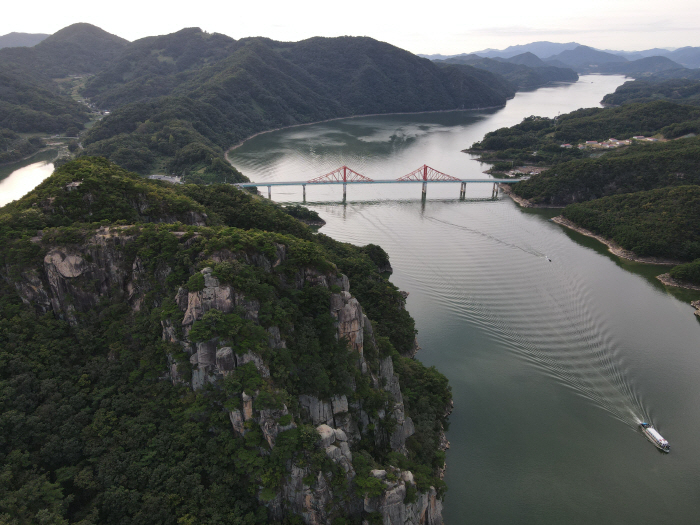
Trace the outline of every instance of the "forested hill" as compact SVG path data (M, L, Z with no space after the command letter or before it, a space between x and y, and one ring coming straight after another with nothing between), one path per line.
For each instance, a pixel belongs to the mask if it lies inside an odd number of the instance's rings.
M607 105L617 105L649 102L659 100L666 100L683 104L700 105L700 80L694 79L663 79L651 77L647 79L630 81L626 82L617 88L614 93L608 94L604 97L602 102Z
M400 291L380 273L389 259L378 246L357 247L314 233L278 206L226 185L174 185L148 180L99 158L84 157L65 164L25 197L0 209L0 522L10 524L170 524L441 523L446 418L452 396L445 376L415 360L415 328Z
M532 54L522 54L507 60L503 59L498 60L489 58L484 58L474 55L469 55L461 57L454 57L441 61L435 61L439 64L462 64L485 70L504 77L518 90L531 90L555 82L574 82L578 80L578 75L573 69L557 67L546 64Z
M676 260L696 260L695 264L683 265L673 268L671 274L680 279L700 282L700 214L700 188L696 185L682 185L607 197L587 202L573 204L565 208L563 215L580 226L612 240L624 248L633 251L636 255L668 258Z
M210 35L198 29L185 29L175 34L138 40L126 47L110 66L90 80L84 94L113 113L91 131L84 140L88 153L101 155L140 173L158 170L187 175L190 180L211 180L237 177L222 157L224 149L254 133L283 126L362 114L445 110L503 105L514 93L507 81L490 73L463 66L440 67L399 48L368 38L315 38L295 43L284 43L262 38L250 38L237 41L221 35Z
M13 47L31 47L37 44L49 36L48 34L34 34L18 32L12 32L8 34L0 36L0 48Z
M119 50L127 45L128 41L89 24L79 23L67 27L48 37L34 47L17 47L0 49L0 68L21 73L36 79L48 80L78 74L95 73L105 67L107 63L115 57Z
M620 150L606 153L599 158L589 158L564 162L556 165L552 168L515 185L513 189L516 194L537 204L561 206L573 203L586 201L612 195L631 193L665 187L685 185L700 185L700 139L696 137L655 144L636 144Z
M53 133L72 136L76 136L90 118L89 108L73 99L70 92L76 76L96 72L115 56L116 52L125 45L126 41L89 24L74 24L48 37L33 47L7 47L0 50L0 138L0 163L17 160L43 147L43 141L37 136L23 137L16 133Z

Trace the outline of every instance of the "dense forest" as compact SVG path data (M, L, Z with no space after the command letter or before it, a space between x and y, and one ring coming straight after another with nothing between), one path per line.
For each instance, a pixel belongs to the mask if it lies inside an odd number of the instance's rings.
M186 29L174 34L140 40L127 47L110 66L87 83L84 93L101 107L112 109L112 113L87 134L84 141L87 153L105 156L125 167L144 173L157 167L169 173L184 174L190 180L219 180L241 177L224 162L223 153L225 148L257 132L278 127L352 115L494 106L503 105L513 92L507 81L480 70L463 66L441 68L396 47L367 38L314 38L296 43L281 43L262 38L250 38L237 41L221 35L210 35L197 29Z
M656 256L684 260L692 260L700 258L700 187L694 185L662 188L607 197L568 206L563 211L564 216L579 225L614 241L621 246L643 256Z
M497 60L489 58L484 58L474 55L469 55L462 57L455 57L435 62L439 64L462 64L485 70L502 76L508 80L516 90L531 90L555 82L574 82L578 80L578 75L573 69L557 67L548 65L532 54L527 52L529 60L519 55L508 60Z
M99 122L81 137L82 154L103 156L128 169L144 174L155 172L180 175L190 182L239 181L247 180L225 160L224 150L256 132L302 123L363 114L441 110L501 106L514 95L513 87L505 77L465 65L439 66L398 48L369 38L314 38L294 43L276 42L262 37L237 40L191 27L168 35L144 38L131 43L88 24L74 24L48 37L32 48L0 48L0 127L23 133L47 132L74 135L91 117ZM111 113L103 119L95 116L94 109ZM75 102L76 95L83 97L94 107Z
M652 78L648 79L629 81L618 87L614 93L608 94L602 100L603 104L610 105L616 105L651 102L658 100L666 100L678 103L700 106L700 80L686 79L679 79L661 80Z
M451 395L445 377L415 360L415 328L398 290L379 273L389 260L380 247L359 248L313 232L279 206L228 186L173 185L146 180L103 159L85 157L65 164L27 196L0 209L0 364L0 520L4 523L150 523L173 524L204 523L301 523L301 517L336 524L380 523L393 511L437 518L445 486L439 476L445 460L440 444ZM404 505L382 505L388 492Z
M475 143L468 151L480 154L481 159L494 163L497 168L507 160L527 164L538 163L549 168L512 186L513 193L537 205L565 207L563 216L580 226L609 239L641 256L654 256L689 262L700 258L700 136L700 111L693 103L698 91L694 81L641 81L627 82L603 101L616 107L582 109L553 119L532 116L515 126L488 133L481 142ZM562 148L562 143L576 144L588 141L603 141L612 137L623 140L638 135L662 137L658 142L633 141L628 145L614 149ZM671 273L674 278L697 283L700 263L693 262L675 267Z
M71 129L81 130L89 118L86 107L56 92L42 87L41 83L35 81L22 79L20 75L4 72L0 63L0 127L19 133L35 132L56 133L64 133Z
M606 196L654 189L664 187L694 184L700 184L700 138L685 138L673 141L660 143L641 143L617 150L608 152L598 158L575 160L561 163L514 186L514 190L516 194L537 204L562 206L576 202L581 202Z
M17 161L36 152L44 146L44 142L39 137L24 138L9 129L0 128L0 164Z
M488 162L511 161L529 164L550 165L574 159L588 158L592 150L580 150L575 147L562 149L561 144L575 145L589 141L603 141L612 138L623 140L637 135L652 136L659 134L667 138L677 138L693 132L700 116L700 109L665 101L657 101L641 104L632 104L611 108L584 108L553 118L530 116L517 125L487 133L482 140L471 145L468 151L479 154L480 160Z

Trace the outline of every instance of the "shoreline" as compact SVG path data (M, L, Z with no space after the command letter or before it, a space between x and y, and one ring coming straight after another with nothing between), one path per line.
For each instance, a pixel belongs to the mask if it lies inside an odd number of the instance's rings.
M560 215L551 219L553 222L586 236L593 238L606 245L611 253L619 257L635 262L660 265L673 266L684 263L681 261L649 256L640 256L629 250L623 248L613 241L592 232L575 224L571 221Z
M684 281L677 280L671 277L669 273L665 273L655 277L665 285L675 287L687 289L700 291L700 285L697 285ZM698 303L697 309L698 307L699 311L695 314L700 316L700 305L700 301L696 301Z
M410 115L434 113L478 111L503 108L507 105L505 105L459 109L421 111L413 112L401 112L353 115L340 117L305 123L291 125L258 132L252 135L247 137L238 143L230 147L224 151L224 155L227 161L233 166L228 156L229 152L241 147L244 143L260 135L277 131L299 127L331 122L340 120L380 116L403 115Z
M499 184L499 188L515 202L519 205L524 208L549 209L562 209L566 206L544 205L534 204L529 200L524 198L517 195L513 192L510 184Z
M57 151L56 157L52 161L52 162L58 159L59 155L60 146L45 146L37 151L17 160L0 163L0 168L17 163L20 163L31 159L35 156L53 150Z

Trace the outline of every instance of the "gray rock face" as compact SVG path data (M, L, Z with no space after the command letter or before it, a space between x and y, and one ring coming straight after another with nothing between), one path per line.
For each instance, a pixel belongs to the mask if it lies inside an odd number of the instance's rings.
M235 355L230 347L224 347L216 351L216 366L225 376L236 368L236 362Z
M306 285L332 287L341 292L331 294L331 312L337 322L337 336L348 340L350 349L359 352L358 368L371 379L374 388L382 388L391 394L393 402L370 418L360 400L350 403L345 395L339 395L326 400L307 394L298 397L299 413L292 418L286 406L274 409L262 409L254 403L259 392L240 393L238 408L229 411L232 431L238 435L245 435L251 425L258 425L269 446L273 448L280 433L294 428L299 421L312 422L319 433L318 449L341 468L349 486L356 474L352 466L352 449L358 440L367 438L370 427L380 428L380 418L391 418L397 423L391 436L376 433L375 437L395 450L405 452L405 442L415 431L411 418L405 416L402 393L391 358L380 359L378 369L370 369L362 354L365 344L375 344L372 326L357 300L350 293L348 277L306 268L300 270L287 285L301 288ZM84 246L77 248L56 247L46 253L42 267L25 271L15 285L23 301L44 312L50 311L76 325L80 313L93 309L105 296L126 300L137 311L153 285L151 278L163 282L171 270L165 266L156 269L155 275L149 274L147 261L125 258L129 251L122 248L134 239L119 228L101 228ZM277 497L267 503L272 519L280 519L289 513L298 514L306 524L325 524L338 515L357 516L365 509L381 513L385 524L441 524L441 504L434 489L426 493L418 493L416 503L404 504L406 487L415 483L410 472L391 471L397 476L380 476L386 488L380 497L369 500L356 496L351 487L341 499L334 494L331 474L311 471L289 463L289 472ZM194 293L180 287L174 299L184 317L181 325L167 319L161 322L163 341L177 345L189 355L189 363L169 362L170 378L174 383L183 382L185 367L192 366L190 386L195 389L217 382L244 364L253 363L263 378L270 378L270 371L260 355L250 352L237 355L234 347L216 339L194 343L187 338L192 325L213 308L228 314L242 307L246 319L257 323L260 303L249 299L229 285L220 283L209 267L202 270L205 287ZM216 262L236 259L269 271L286 260L286 247L278 243L274 257L222 250L210 256ZM271 327L267 329L269 347L272 351L287 348L278 327ZM201 240L200 234L189 238L174 232L181 242L191 245ZM190 219L193 224L203 223L206 218L195 214ZM305 478L314 482L309 486L304 483ZM42 242L39 235L34 242Z
M358 300L351 296L349 292L343 291L343 292L331 295L331 314L337 319L338 337L348 339L351 350L356 350L362 355L363 353L365 318Z
M248 301L243 295L238 293L229 285L220 285L219 281L212 274L211 268L206 268L201 271L205 279L205 288L200 291L188 293L187 304L182 324L188 330L194 322L201 319L207 311L216 309L224 313L232 313L236 307L241 306L246 310L246 319L257 320L260 305L257 300ZM179 293L175 300L181 304L182 300Z
M363 507L366 512L379 512L382 516L384 525L442 525L442 503L437 496L437 492L432 487L428 493L418 492L415 503L404 503L408 485L415 485L412 472L393 469L392 473L398 481L389 481L385 470L374 470L370 474L378 479L383 480L386 488L382 495L376 498L364 498Z
M301 395L299 398L300 407L306 410L310 418L314 425L327 424L334 425L333 414L330 402L322 401L313 396L307 395Z

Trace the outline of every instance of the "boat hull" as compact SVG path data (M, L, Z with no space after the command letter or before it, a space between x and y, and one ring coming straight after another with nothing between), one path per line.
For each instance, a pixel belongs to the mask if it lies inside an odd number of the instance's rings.
M649 431L647 427L640 425L642 431L645 436L656 448L665 453L670 453L670 448L668 444L660 443Z

